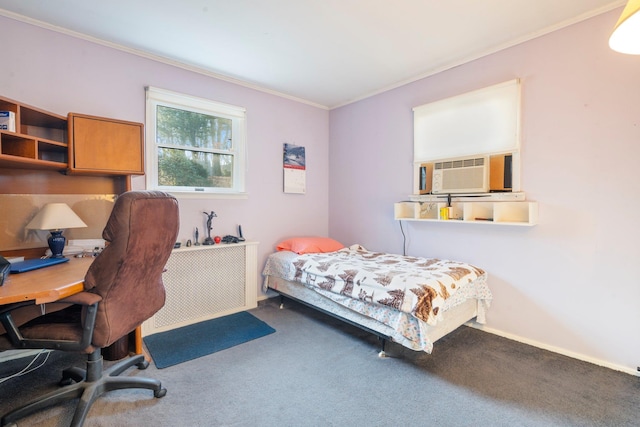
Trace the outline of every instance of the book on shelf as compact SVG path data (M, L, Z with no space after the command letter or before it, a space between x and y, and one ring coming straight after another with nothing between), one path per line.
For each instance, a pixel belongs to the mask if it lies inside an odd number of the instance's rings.
M16 131L15 118L15 113L11 111L0 111L0 130L5 130L9 131L14 132Z

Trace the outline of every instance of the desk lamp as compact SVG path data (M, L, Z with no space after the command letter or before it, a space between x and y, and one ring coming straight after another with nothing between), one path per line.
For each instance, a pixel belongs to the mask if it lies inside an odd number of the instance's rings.
M48 244L52 253L51 258L60 258L64 257L62 253L67 239L62 235L63 229L88 227L66 203L50 203L45 205L31 221L27 224L26 229L49 230L51 234L48 239Z

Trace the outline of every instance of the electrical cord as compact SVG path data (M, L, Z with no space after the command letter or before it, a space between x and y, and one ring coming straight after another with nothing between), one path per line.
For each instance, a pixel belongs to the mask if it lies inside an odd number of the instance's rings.
M406 256L406 244L407 246L406 237L402 224L402 222L401 220L397 221L399 222L400 229L403 237L403 256Z
M51 352L48 350L44 349L37 353L28 365L20 371L16 373L0 379L0 384L1 384L11 379L34 371L43 366L47 361ZM38 366L32 367L32 366L36 361L42 353L46 353L46 356L42 362Z

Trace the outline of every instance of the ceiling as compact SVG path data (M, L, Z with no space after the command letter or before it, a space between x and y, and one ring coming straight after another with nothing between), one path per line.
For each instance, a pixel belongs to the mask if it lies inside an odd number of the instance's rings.
M84 0L0 0L0 14L183 66L218 77L283 95L315 105L332 108L352 102L455 66L624 5L624 0L139 0L88 1Z

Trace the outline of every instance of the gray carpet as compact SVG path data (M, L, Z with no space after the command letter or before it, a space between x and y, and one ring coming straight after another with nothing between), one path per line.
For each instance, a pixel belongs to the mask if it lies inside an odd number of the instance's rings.
M131 370L131 375L146 375L161 379L168 390L166 398L154 399L148 390L124 390L107 393L94 404L84 426L388 426L411 425L480 426L638 426L640 417L640 378L575 360L463 326L436 343L433 355L410 351L394 344L387 345L387 352L395 358L379 359L377 338L292 302L288 302L285 310L278 310L278 299L263 303L251 313L275 328L277 333L201 358L158 371L151 363L146 371ZM56 385L60 370L67 365L84 361L76 355L53 353L46 366L28 375L0 384L0 413ZM70 420L73 404L43 411L22 421L19 426L67 426ZM26 358L0 364L0 378L26 365Z

